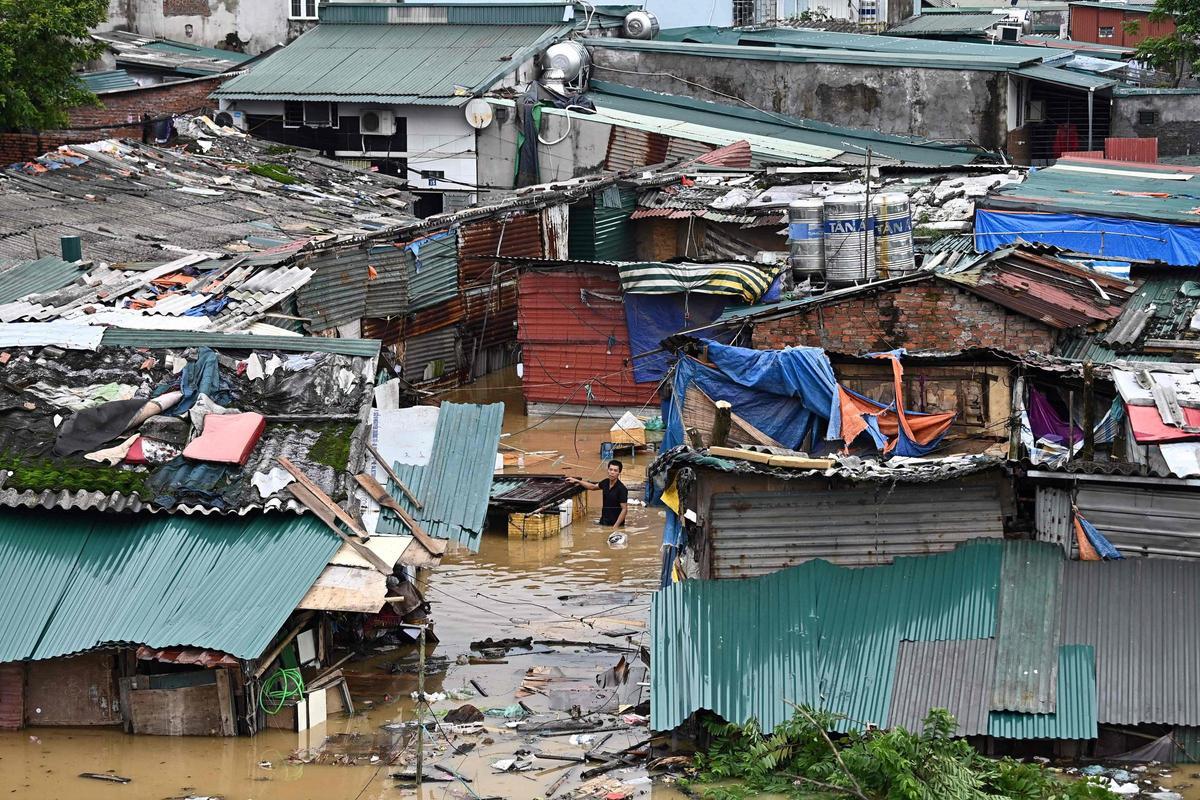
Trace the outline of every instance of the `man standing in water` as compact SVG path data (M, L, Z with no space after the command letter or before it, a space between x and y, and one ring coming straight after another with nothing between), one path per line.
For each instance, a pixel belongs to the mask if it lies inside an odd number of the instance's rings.
M611 525L615 531L624 526L628 508L628 488L619 480L623 469L622 462L614 459L608 462L608 477L596 483L573 477L567 477L570 481L592 491L601 490L603 499L599 524L605 526Z

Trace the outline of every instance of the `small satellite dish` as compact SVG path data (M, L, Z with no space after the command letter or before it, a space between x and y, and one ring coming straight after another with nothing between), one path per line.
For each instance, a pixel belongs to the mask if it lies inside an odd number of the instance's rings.
M467 103L464 110L466 120L471 127L478 130L488 127L492 122L494 118L493 108L489 102L480 98L474 98Z

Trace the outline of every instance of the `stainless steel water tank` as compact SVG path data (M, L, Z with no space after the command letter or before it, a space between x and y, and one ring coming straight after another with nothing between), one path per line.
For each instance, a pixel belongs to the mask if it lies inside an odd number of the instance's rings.
M875 244L877 271L881 277L897 277L910 274L916 270L912 231L910 201L908 195L898 192L879 194L872 199L872 210L875 221Z
M792 201L788 207L788 220L789 260L794 278L798 283L807 279L823 279L825 270L823 217L824 201L820 198L807 198Z
M876 279L876 257L874 235L874 219L867 214L867 199L865 195L831 195L824 200L824 246L826 279L829 284L840 285L866 282Z
M654 38L660 30L659 21L653 13L643 10L635 10L626 15L623 22L623 37L628 39L649 40Z
M574 81L590 63L590 55L584 46L575 40L566 40L553 45L544 52L541 59L541 63L544 70L553 69L562 70L565 81Z

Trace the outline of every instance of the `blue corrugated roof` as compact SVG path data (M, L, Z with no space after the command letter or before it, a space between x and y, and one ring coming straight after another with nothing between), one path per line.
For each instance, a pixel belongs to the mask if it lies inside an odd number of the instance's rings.
M429 463L422 465L395 464L393 469L423 505L420 510L389 480L388 490L422 526L431 536L455 541L466 546L473 552L478 551L485 523L504 413L504 404L474 405L443 403L440 407ZM379 520L379 533L404 533L407 529L388 511Z
M312 515L275 514L246 517L149 516L117 518L83 513L9 512L0 517L0 608L7 623L0 630L0 661L54 658L114 643L142 644L156 648L186 646L217 650L248 659L260 656L340 546L340 540Z

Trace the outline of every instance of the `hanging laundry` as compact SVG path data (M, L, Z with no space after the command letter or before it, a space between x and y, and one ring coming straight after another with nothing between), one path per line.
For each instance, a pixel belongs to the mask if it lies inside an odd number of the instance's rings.
M1120 560L1125 557L1112 545L1106 537L1078 512L1078 508L1073 507L1074 525L1081 555L1081 560Z
M1029 391L1028 412L1034 440L1046 440L1060 444L1083 442L1084 437L1083 430L1077 425L1073 426L1063 420L1046 395L1035 386L1030 386Z

